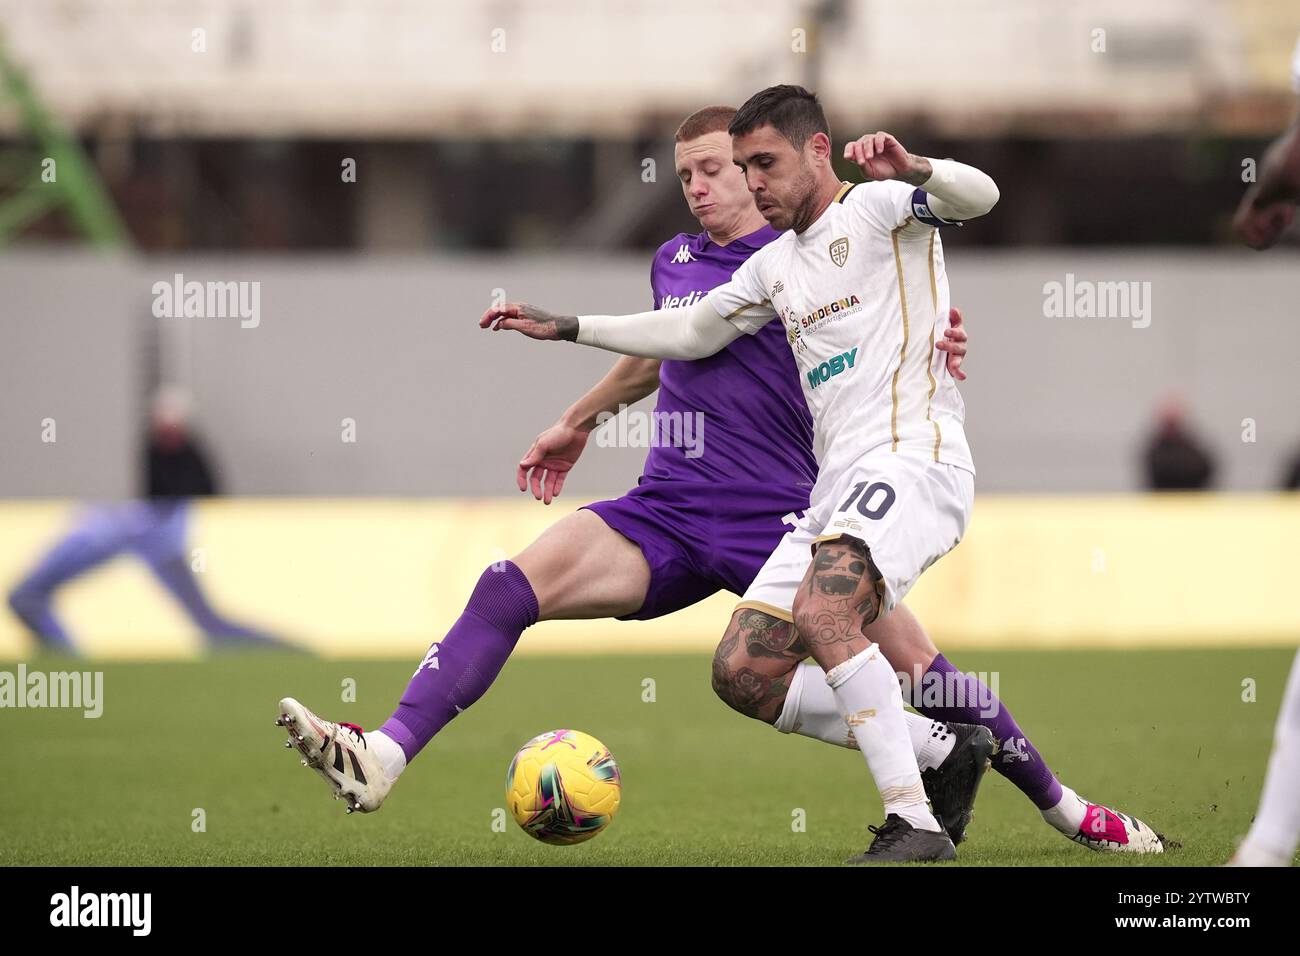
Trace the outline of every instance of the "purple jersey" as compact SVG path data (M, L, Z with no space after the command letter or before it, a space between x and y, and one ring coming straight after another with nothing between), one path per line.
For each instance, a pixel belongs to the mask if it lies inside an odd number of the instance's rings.
M696 412L703 429L696 434L700 447L692 448L663 435L647 455L642 479L661 480L763 483L786 489L811 489L818 471L813 451L813 424L782 324L773 321L754 335L740 337L715 355L695 361L663 360L655 421L664 423ZM655 309L689 305L728 280L745 260L780 234L766 225L721 247L705 233L680 234L660 247L652 262L651 279Z
M636 488L619 498L586 505L609 526L639 546L652 573L642 608L624 618L651 619L690 605L723 588L742 595L789 528L785 519L806 508L817 470L813 449L813 424L782 324L773 321L754 335L739 338L714 356L694 361L664 361L661 366L655 440ZM677 236L657 250L651 273L656 308L689 304L730 279L734 271L757 250L777 237L777 232L766 226L722 248L705 234ZM684 437L687 415L692 423L691 441L672 441L675 417L678 439Z

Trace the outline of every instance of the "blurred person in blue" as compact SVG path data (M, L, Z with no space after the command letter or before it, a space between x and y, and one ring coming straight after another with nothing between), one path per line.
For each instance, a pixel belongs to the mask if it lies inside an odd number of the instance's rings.
M44 650L75 654L78 645L53 611L54 595L65 584L120 555L129 554L142 560L200 630L210 649L279 645L283 642L261 630L232 620L211 605L191 569L187 543L191 498L218 495L218 483L206 453L189 427L189 401L184 391L164 385L153 399L145 452L143 499L87 505L70 531L55 543L31 572L10 591L9 604Z

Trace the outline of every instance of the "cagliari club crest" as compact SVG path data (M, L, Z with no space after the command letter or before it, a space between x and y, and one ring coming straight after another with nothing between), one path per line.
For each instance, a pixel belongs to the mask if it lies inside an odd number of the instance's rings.
M833 241L829 247L830 256L833 262L839 267L843 267L847 260L849 248L849 242L847 237L841 237Z

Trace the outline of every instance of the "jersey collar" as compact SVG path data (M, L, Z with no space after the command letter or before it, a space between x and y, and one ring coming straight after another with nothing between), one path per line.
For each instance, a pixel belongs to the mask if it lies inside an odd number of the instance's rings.
M836 205L841 203L843 199L857 184L842 182L840 188L832 201L815 221L801 233L795 235L796 241L801 242L808 241L819 236L822 230L828 228L827 224L833 209Z
M700 250L712 245L722 249L727 249L739 246L752 249L760 248L769 242L779 234L767 223L752 232L743 236L738 237L726 246L719 246L705 230L700 235Z

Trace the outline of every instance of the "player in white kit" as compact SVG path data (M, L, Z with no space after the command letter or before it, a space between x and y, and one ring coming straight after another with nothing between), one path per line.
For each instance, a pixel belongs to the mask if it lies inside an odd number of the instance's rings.
M1300 653L1294 660L1277 719L1274 740L1259 808L1249 832L1231 860L1231 866L1291 866L1300 843ZM1300 103L1297 103L1292 125L1271 144L1260 167L1259 181L1244 195L1233 224L1240 240L1257 249L1268 249L1276 243L1294 220L1300 197ZM1292 59L1292 87L1300 95L1300 45L1298 41Z
M804 381L805 396L816 423L819 473L803 523L783 540L744 596L740 606L792 609L814 551L823 542L849 537L866 543L876 572L881 614L895 607L927 567L959 542L973 503L974 470L963 428L963 404L953 379L930 360L931 343L945 330L949 295L937 225L951 223L936 217L931 204L955 214L930 194L913 202L920 190L899 180L842 186L821 216L802 232L789 231L739 268L730 283L711 293L712 306L743 332L756 332L774 313L783 321ZM983 192L989 208L998 196L992 181L967 166L961 175ZM859 151L896 142L885 133L849 145ZM961 210L969 218L978 207Z
M925 569L954 546L964 532L973 501L973 468L962 427L963 407L954 383L933 360L933 344L947 326L948 290L937 228L988 213L999 197L991 178L970 166L911 155L888 133L875 133L847 145L843 154L875 181L854 186L839 181L832 168L829 128L816 97L799 87L778 85L753 96L731 123L734 161L741 166L761 214L784 235L756 251L727 282L693 305L625 316L556 316L529 305L509 305L487 312L481 324L520 331L534 338L572 340L626 354L657 358L701 359L779 316L786 330L814 422L819 473L804 520L779 545L741 602L793 620L814 659L821 666L879 788L887 816L869 850L853 862L952 859L955 848L929 811L905 727L898 678L862 629L897 604Z

